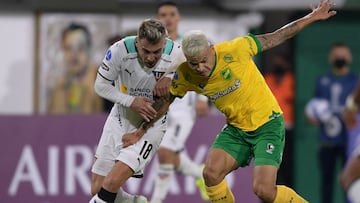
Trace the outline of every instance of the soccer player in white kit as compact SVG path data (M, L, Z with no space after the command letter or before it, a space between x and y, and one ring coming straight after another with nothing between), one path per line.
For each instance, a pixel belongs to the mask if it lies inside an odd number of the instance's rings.
M190 134L195 122L197 116L205 116L209 110L208 100L206 96L200 95L193 92L188 92L182 99L176 98L170 106L167 114L168 122L168 126L163 140L161 143L158 153L158 158L159 164L157 170L157 175L151 200L150 203L162 203L165 199L171 185L171 182L175 175L175 172L179 172L184 175L193 177L196 179L196 183L200 190L200 193L203 199L207 200L208 198L206 194L205 185L202 176L202 169L201 165L194 162L190 159L185 151L185 143ZM171 39L180 43L182 37L178 33L178 24L180 20L180 15L178 7L176 3L169 1L158 3L157 10L157 19L161 20L165 25Z
M141 176L145 166L151 159L158 149L165 132L167 123L166 116L157 117L155 109L151 106L154 96L160 96L166 94L170 86L171 79L173 72L185 59L181 49L180 45L167 38L167 32L164 25L160 21L153 19L147 19L142 22L138 30L137 36L129 36L113 44L108 50L102 64L99 68L97 78L95 82L95 90L101 96L115 103L104 125L103 132L98 145L95 156L96 159L92 168L92 180L91 191L94 196L89 203L109 203L116 202L129 203L146 202L147 200L143 197L141 198L125 193L121 188L128 178L135 176ZM148 121L155 118L160 118L147 131L145 135L135 144L125 148L121 137L126 133L135 131L143 119ZM111 85L115 80L115 86Z

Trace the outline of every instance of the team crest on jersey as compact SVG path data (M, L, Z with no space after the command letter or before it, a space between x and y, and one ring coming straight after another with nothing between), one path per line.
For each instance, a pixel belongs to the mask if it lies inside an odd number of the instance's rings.
M105 58L108 62L112 57L112 53L110 49L106 52L106 56Z
M152 71L155 77L156 81L158 81L165 73L166 72L158 71Z
M224 54L223 60L227 63L229 63L233 61L233 56L230 54L226 54L225 56Z
M220 74L222 75L225 80L229 80L233 77L232 76L230 68L227 68L223 70L223 72L222 70Z

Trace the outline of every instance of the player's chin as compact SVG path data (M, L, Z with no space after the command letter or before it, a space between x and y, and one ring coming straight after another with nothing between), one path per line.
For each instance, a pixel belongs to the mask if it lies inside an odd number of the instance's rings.
M145 65L147 66L145 67L152 68L155 66L155 63L146 63Z
M209 73L207 72L198 72L199 75L203 77L208 77L209 75Z

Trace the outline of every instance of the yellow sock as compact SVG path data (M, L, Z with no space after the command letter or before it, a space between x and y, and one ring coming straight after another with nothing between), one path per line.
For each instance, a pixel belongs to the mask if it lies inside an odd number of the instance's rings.
M234 203L235 201L233 194L227 184L225 180L222 181L222 182L217 185L209 187L206 186L206 190L210 200L213 203Z
M274 203L308 203L308 201L307 201L297 194L295 191L288 187L282 185L278 185L277 188L277 193L275 198Z

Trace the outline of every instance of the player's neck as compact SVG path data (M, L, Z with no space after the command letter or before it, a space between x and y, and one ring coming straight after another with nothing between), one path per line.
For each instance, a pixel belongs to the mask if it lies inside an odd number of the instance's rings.
M174 41L176 41L177 40L179 35L178 34L176 29L174 32L169 32L169 38Z

